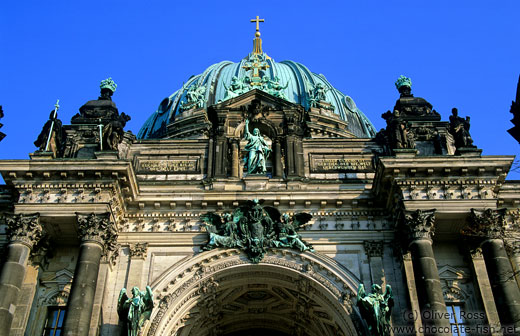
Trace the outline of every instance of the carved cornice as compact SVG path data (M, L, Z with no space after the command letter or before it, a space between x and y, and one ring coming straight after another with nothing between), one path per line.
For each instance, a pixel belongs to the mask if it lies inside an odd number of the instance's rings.
M463 235L474 238L503 239L505 232L506 223L504 217L506 209L497 209L499 210L490 209L480 210L472 209L465 228L461 232Z
M105 254L115 250L118 234L114 224L110 220L110 213L106 213L96 214L95 213L85 214L76 213L78 225L79 237L83 242L87 242L87 241L99 243L104 249Z
M7 222L6 232L9 242L15 242L22 243L31 248L39 242L45 234L42 226L40 223L40 217L38 212L34 214L10 214L6 215L6 224Z
M431 240L434 234L435 230L435 209L427 210L403 211L402 221L401 226L404 233L408 235L408 239L411 241L418 239L427 239Z
M149 243L136 243L134 244L129 244L129 254L131 258L141 259L145 259L147 254L148 244Z
M366 253L369 258L374 257L382 257L383 253L383 241L364 241L363 244L364 244L364 248Z

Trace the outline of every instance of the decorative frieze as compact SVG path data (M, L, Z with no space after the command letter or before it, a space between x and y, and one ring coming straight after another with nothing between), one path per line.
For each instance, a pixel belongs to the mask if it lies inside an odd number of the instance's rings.
M422 180L406 180L398 181L397 184L401 189L405 200L409 200L426 199L431 200L442 199L446 200L451 199L492 199L496 196L492 189L495 187L495 182L488 180L455 180L433 181L421 179Z
M8 240L12 242L19 242L25 244L31 248L41 240L45 234L42 226L40 223L40 217L38 213L33 214L6 214L6 232Z
M470 237L477 237L495 239L500 239L504 238L506 225L504 217L506 209L501 209L497 210L491 209L480 210L472 209L466 227L460 232L464 235Z
M104 247L105 253L115 251L118 234L114 224L110 220L110 213L105 213L97 214L93 213L89 214L84 214L76 213L77 217L79 236L82 241L92 241L98 243Z

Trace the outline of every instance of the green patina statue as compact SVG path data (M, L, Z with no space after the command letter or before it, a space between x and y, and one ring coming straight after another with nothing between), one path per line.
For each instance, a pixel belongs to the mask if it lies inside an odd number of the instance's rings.
M328 102L326 100L326 94L328 90L323 84L318 82L310 93L309 96L309 106L311 107L328 109L329 110L334 110L334 106Z
M265 254L267 249L272 247L297 249L301 251L312 250L311 246L302 240L297 231L313 217L308 213L300 213L290 216L286 214L281 215L275 207L262 206L263 201L256 199L236 208L232 213L226 213L220 216L212 211L201 216L201 220L205 223L209 236L209 240L202 250L209 250L220 247L227 248L239 248L244 250L251 262L256 263L260 262Z
M132 290L133 297L129 298L126 293L126 288L122 289L119 296L117 309L120 321L124 321L128 336L138 336L141 328L145 322L145 321L149 319L154 306L153 299L153 294L150 286L146 286L146 291L140 291L138 287L133 287Z
M372 286L372 293L368 294L365 291L364 285L360 284L358 289L357 300L357 305L359 308L362 318L366 321L371 336L390 336L390 319L394 303L391 286L387 284L384 294L382 292L381 286L374 284Z
M236 97L242 94L251 90L252 89L250 85L249 86L250 81L249 77L245 77L239 80L237 76L233 76L229 88L228 86L227 88L225 84L223 84L226 91L225 97L224 100L225 100Z
M266 142L260 133L259 129L257 128L254 129L252 135L249 131L249 120L246 119L245 126L244 139L248 141L245 147L245 150L248 151L248 155L244 159L245 166L248 174L266 174L266 160L270 154L271 150Z
M198 86L192 85L186 93L186 102L181 103L180 110L183 111L189 110L193 108L202 108L204 105L206 89L205 85Z
M281 98L285 100L287 100L287 98L284 93L284 90L288 87L288 83L284 86L279 83L280 79L276 76L275 76L272 81L268 76L263 76L262 81L262 85L261 89L266 92L276 97Z

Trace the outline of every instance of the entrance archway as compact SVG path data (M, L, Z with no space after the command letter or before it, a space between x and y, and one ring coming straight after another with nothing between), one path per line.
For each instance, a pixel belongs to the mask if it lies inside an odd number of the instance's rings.
M299 335L303 336L356 335L362 327L356 310L352 308L352 299L358 282L353 275L330 258L314 253L283 250L271 250L259 264L251 264L245 255L238 250L212 250L185 260L164 273L152 286L161 303L156 307L144 334L151 336L246 336L267 335L280 336Z

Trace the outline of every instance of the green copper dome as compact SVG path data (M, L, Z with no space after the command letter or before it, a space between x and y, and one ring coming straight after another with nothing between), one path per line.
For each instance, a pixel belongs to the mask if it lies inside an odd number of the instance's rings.
M197 91L203 98L200 102L199 107L207 107L227 99L227 90L232 83L233 78L250 80L252 71L250 67L252 58L260 57L265 67L259 71L262 79L279 83L283 89L279 92L284 99L302 106L307 110L311 107L313 91L317 88L325 88L325 101L331 104L334 113L341 119L347 122L349 131L358 138L371 138L375 136L375 128L365 115L359 110L352 99L335 88L328 82L324 75L311 72L305 65L292 61L276 62L264 53L257 53L253 52L238 63L224 61L210 66L201 74L191 77L184 86L162 101L158 108L148 119L142 127L138 134L139 139L153 139L166 137L166 126L174 121L176 116L181 113L188 99L187 93Z

